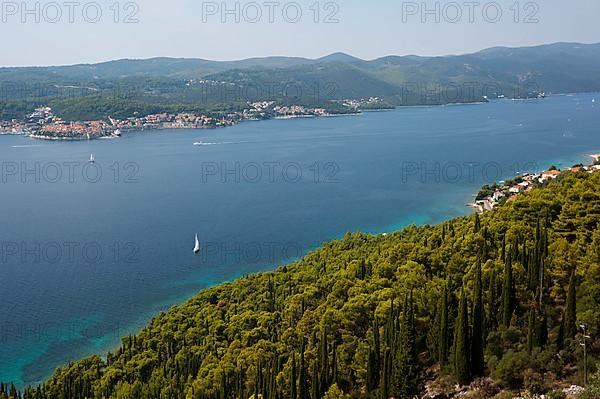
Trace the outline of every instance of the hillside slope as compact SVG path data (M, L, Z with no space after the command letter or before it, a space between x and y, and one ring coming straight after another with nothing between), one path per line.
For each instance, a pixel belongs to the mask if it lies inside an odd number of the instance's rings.
M274 57L254 58L237 61L214 61L199 59L154 58L143 60L118 60L95 64L47 67L0 68L0 85L2 89L2 102L12 101L42 103L48 98L57 97L68 99L80 97L116 96L144 100L148 98L196 104L201 100L211 103L225 100L221 97L208 100L194 92L194 83L205 80L237 85L242 93L265 89L264 93L235 99L242 102L267 99L278 100L282 93L272 95L273 87L284 87L291 84L301 87L305 96L316 95L309 88L319 88L317 94L320 99L337 100L352 98L382 97L395 105L436 104L480 101L485 96L492 98L501 94L510 98L523 98L535 96L542 92L556 93L600 91L600 44L557 43L543 46L518 48L492 48L472 54L438 57L390 56L368 61L339 53L316 59L293 57ZM297 96L297 90L290 90L287 96Z
M251 398L332 398L347 394L352 397L407 398L423 392L426 383L433 379L468 384L479 376L492 376L481 387L480 397L493 397L499 389L544 392L573 383L582 383L582 358L577 322L585 322L592 340L587 342L590 370L600 353L600 246L600 173L564 173L559 180L479 217L462 217L437 226L412 227L386 236L350 234L311 253L299 261L270 273L256 274L203 291L184 304L154 318L148 326L136 336L125 337L119 350L105 358L91 357L60 369L44 386L27 390L26 398Z

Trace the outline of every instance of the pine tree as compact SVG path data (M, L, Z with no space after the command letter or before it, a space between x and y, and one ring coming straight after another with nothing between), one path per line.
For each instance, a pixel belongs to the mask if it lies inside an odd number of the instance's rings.
M464 287L461 292L458 317L456 322L454 346L454 361L455 377L460 385L466 385L470 383L471 379L470 354L469 331L468 311L466 295L465 296Z
M478 261L476 268L475 286L473 296L473 323L471 345L471 367L473 376L483 376L485 368L484 359L484 317L482 285L482 280L481 263Z
M575 271L573 270L571 274L569 284L567 296L566 306L564 318L564 339L573 339L577 333L576 318L576 282Z

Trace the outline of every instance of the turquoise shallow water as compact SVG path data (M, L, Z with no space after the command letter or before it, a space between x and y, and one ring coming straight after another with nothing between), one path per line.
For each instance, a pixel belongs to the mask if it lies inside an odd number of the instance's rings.
M424 108L408 108L351 117L250 122L222 130L170 130L126 134L122 139L75 142L47 142L12 136L0 137L2 167L0 205L0 282L0 380L31 384L43 380L56 366L92 353L103 354L118 343L119 337L140 328L154 314L186 299L200 289L256 271L269 270L286 263L329 240L341 237L348 231L387 232L412 224L434 223L471 212L465 205L484 182L513 176L516 172L545 169L553 164L564 167L587 160L590 153L600 153L600 107L593 101L599 94L568 95L530 102L499 101L488 104ZM203 255L194 257L192 250L196 232L203 244ZM93 151L97 163L91 167L86 161Z

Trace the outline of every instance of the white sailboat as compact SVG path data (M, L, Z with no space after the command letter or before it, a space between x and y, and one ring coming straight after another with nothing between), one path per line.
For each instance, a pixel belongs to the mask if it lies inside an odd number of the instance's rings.
M89 162L92 163L96 162L95 161L95 159L93 154L93 152L90 156Z
M195 240L194 253L194 254L198 254L200 251L200 245L197 234L196 233Z

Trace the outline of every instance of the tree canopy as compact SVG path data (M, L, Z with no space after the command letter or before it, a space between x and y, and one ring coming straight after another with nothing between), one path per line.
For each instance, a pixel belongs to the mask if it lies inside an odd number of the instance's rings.
M565 173L546 187L533 190L486 214L462 217L434 226L411 226L390 235L349 234L306 255L303 259L272 272L255 274L202 291L186 303L158 316L136 335L123 338L119 349L103 358L95 356L59 368L51 379L40 386L26 388L22 395L27 398L246 398L250 397L308 399L339 397L408 398L423 391L428 380L445 375L465 385L478 376L489 376L503 389L554 390L556 381L582 383L583 358L578 340L578 322L585 322L592 337L599 337L600 318L600 173ZM600 352L597 339L587 345L590 368L596 363ZM0 398L18 395L9 384L0 386Z

